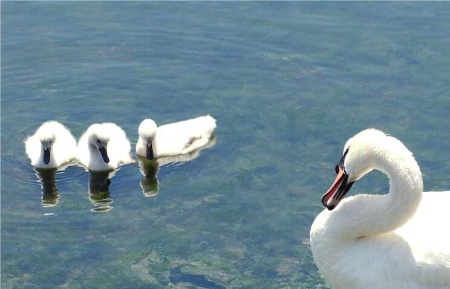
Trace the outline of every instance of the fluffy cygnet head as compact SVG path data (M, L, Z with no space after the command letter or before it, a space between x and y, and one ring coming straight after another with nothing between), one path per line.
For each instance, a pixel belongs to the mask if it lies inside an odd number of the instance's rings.
M99 150L103 160L105 163L109 163L109 159L107 151L108 143L110 139L110 136L106 133L104 133L100 125L98 124L94 124L89 128L90 132L89 137L89 144L93 146L95 149Z
M146 119L141 122L141 123L138 130L139 136L148 142L151 142L153 139L156 133L157 127L156 123L152 120L150 119Z
M139 136L142 142L146 147L146 158L150 160L154 158L152 143L155 136L156 135L157 127L156 123L152 120L150 119L146 119L141 122L141 123L138 130Z
M47 121L42 124L33 135L29 136L25 141L25 147L26 153L31 161L31 163L34 167L43 169L58 168L74 159L76 154L76 141L67 128L57 121Z
M55 136L53 131L49 130L40 130L38 133L38 137L41 143L43 151L43 161L46 165L50 163L50 152L55 141Z

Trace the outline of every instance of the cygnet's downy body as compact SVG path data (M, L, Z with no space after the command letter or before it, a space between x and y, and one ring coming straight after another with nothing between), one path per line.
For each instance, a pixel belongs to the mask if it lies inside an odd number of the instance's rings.
M81 137L78 144L78 155L77 157L80 163L90 171L111 171L117 169L118 166L125 164L134 162L130 154L131 146L124 131L120 127L113 123L104 123L100 124L92 124Z
M40 169L51 169L58 168L70 162L76 157L77 149L76 140L65 126L56 121L49 121L42 124L33 135L28 137L25 141L26 152L33 166Z
M136 151L137 155L152 159L167 156L173 156L185 154L195 150L207 144L211 137L216 127L216 120L209 115L164 125L157 127L155 122L149 118L142 121L138 129L139 137L136 147Z

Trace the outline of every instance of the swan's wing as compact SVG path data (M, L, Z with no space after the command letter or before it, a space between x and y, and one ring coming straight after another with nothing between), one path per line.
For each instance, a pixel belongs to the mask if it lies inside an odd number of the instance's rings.
M206 144L209 140L216 126L215 121L212 117L207 116L200 117L175 123L165 125L158 127L154 142L154 150L158 156L166 156L184 154L196 149Z
M191 119L169 124L163 125L157 128L157 133L163 133L167 135L171 134L188 136L207 135L211 135L215 129L216 125L215 119L208 115L209 116L203 116Z
M422 246L429 244L429 248L435 248L434 251L444 251L450 254L450 231L443 229L446 225L446 222L450 221L450 210L448 210L448 205L450 202L450 191L443 191L439 192L427 192L423 193L422 201L416 211L415 215L402 227L396 230L396 232L411 243L414 243Z
M424 192L422 201L415 214L408 223L395 231L408 242L413 256L417 264L417 271L412 278L417 278L426 282L429 282L424 284L443 284L450 288L450 232L447 228L447 223L450 219L450 212L447 207L450 201L450 191L440 192Z

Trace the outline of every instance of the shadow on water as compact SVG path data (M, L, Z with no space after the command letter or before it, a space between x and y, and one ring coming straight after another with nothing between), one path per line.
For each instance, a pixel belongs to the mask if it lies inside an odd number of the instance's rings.
M180 265L170 270L170 277L169 279L171 283L176 284L181 283L179 282L189 283L196 286L204 288L217 289L223 289L227 288L223 286L207 279L204 275L200 275L196 274L186 273L182 271L182 267L187 266L185 265Z

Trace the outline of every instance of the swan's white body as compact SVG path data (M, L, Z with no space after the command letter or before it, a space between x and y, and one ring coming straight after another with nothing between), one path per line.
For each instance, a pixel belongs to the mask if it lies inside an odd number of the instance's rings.
M450 200L450 191L440 192L423 192L422 178L420 170L411 153L400 141L373 128L361 132L349 140L345 146L344 155L336 168L338 174L335 181L321 200L328 209L321 212L312 224L310 236L311 248L317 267L328 283L336 289L450 289L450 211L448 207ZM339 203L353 183L374 168L387 174L390 180L390 192L386 195L372 195L362 194L344 199Z
M157 158L157 162L160 167L171 164L179 164L188 162L193 160L197 158L204 149L208 149L214 146L216 141L216 137L211 137L206 144L191 151L187 153L179 155L168 156L164 156Z
M68 163L76 157L77 147L76 140L65 126L56 121L49 121L42 124L37 130L34 135L28 137L25 141L26 152L33 166L37 168L46 169L58 168Z
M129 141L124 131L120 127L113 123L103 123L101 124L93 124L84 132L79 141L78 146L78 155L77 157L80 163L90 171L111 171L116 169L120 165L134 162L130 154L131 146Z
M164 125L157 127L154 121L150 119L143 120L139 127L139 138L136 147L136 151L137 155L146 157L150 159L168 156L174 156L188 153L201 147L207 144L211 137L216 126L216 120L209 115Z

